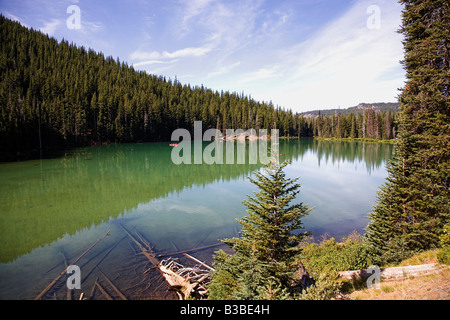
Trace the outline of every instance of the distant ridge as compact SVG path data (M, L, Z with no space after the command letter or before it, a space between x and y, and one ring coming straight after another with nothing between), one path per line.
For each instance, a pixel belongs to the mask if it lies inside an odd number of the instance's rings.
M381 103L361 103L356 106L343 109L335 109L317 110L309 111L301 113L304 117L314 117L318 116L320 111L320 115L331 115L337 113L344 115L351 113L359 114L364 112L365 110L370 109L374 110L377 112L385 112L389 111L396 112L399 110L399 102L389 102L385 103L383 102Z

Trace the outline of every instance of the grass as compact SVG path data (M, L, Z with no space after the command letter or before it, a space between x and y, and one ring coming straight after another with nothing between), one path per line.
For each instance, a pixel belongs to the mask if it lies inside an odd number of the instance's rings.
M435 273L416 277L412 277L406 280L393 281L381 283L380 287L370 289L366 288L352 292L349 296L350 299L355 300L450 300L450 268L446 268Z
M434 273L420 276L411 276L405 280L399 280L382 282L377 286L370 289L366 287L365 280L357 279L345 283L345 290L348 294L348 298L352 300L450 300L450 267L447 266ZM417 265L431 263L438 263L437 257L441 249L436 249L420 253L403 261L395 266L402 266Z
M437 263L437 256L441 249L435 249L433 250L428 250L413 256L409 258L404 260L399 264L396 266L403 266L416 265L432 263Z

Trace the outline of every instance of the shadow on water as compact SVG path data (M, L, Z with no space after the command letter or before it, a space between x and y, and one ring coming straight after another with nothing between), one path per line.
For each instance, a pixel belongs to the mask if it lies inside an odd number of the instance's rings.
M148 263L135 255L135 250L117 224L121 223L145 236L159 252L171 252L215 244L220 239L238 235L239 226L234 219L246 213L241 201L256 188L245 178L261 168L262 164L224 164L174 165L171 160L172 148L166 143L97 146L67 151L65 155L57 158L0 164L0 239L2 243L0 250L0 299L15 297L29 299L47 282L36 283L36 273L48 278L64 269L63 261L71 261L110 228L111 234L89 253L102 260L108 275L113 274L114 282L123 282L122 288L129 288L128 296L134 298L144 297L153 299L170 297L155 293L161 285L153 273L148 273L147 277L155 277L155 281L150 287L146 278L133 279L133 275L139 274L148 268ZM280 160L292 160L293 166L302 167L306 158L311 158L320 171L329 164L352 163L364 164L368 176L374 170L383 166L392 154L392 145L388 144L339 141L318 141L312 139L280 140ZM302 201L316 206L315 196L312 192L307 200L308 192L302 193ZM217 248L212 248L198 254L208 260ZM94 268L94 259L89 259L82 270ZM304 187L308 178L308 172L301 172L301 182ZM94 274L84 274L94 284ZM29 290L29 282L36 284ZM56 298L62 298L59 290ZM95 274L99 276L98 265Z
M0 165L0 184L1 196L0 209L2 222L0 235L2 243L0 251L0 262L7 262L38 247L48 244L67 234L73 234L79 230L102 223L132 210L140 204L163 198L193 187L206 186L218 181L227 182L235 180L244 180L251 172L260 168L262 164L254 164L212 165L174 165L171 160L172 148L166 143L114 145L92 147L72 150L60 158L3 164ZM383 165L392 154L392 145L388 144L335 141L318 141L311 139L280 141L280 160L296 161L309 152L315 153L319 167L327 162L345 162L363 161L368 172ZM241 200L245 198L245 194L241 194Z

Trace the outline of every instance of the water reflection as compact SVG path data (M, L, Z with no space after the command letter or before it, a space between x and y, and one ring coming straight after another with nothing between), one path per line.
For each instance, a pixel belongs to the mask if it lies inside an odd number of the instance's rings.
M171 160L171 149L167 143L141 144L101 146L79 149L68 152L62 158L0 164L0 240L2 244L0 251L0 262L4 263L12 261L36 248L43 247L67 236L109 221L120 216L132 218L131 212L165 212L164 221L171 224L181 221L182 229L196 231L192 220L218 230L224 225L232 226L237 212L220 211L220 205L235 203L232 210L242 210L241 201L255 188L247 183L246 177L261 166L257 164L211 165L174 165ZM318 141L311 139L296 140L280 140L280 160L290 160L298 166L305 166L303 159L308 158L308 164L316 161L319 168L325 168L327 163L334 165L364 163L368 174L383 166L392 153L392 144L333 141ZM164 239L164 225L159 214L157 219L141 222ZM316 169L311 168L310 172L316 172L313 179L326 184L317 174ZM179 208L192 213L188 220ZM205 213L212 210L215 214L209 220ZM324 190L323 186L313 183L320 190ZM307 173L301 172L300 176L305 176L307 182ZM183 192L183 201L177 200ZM219 236L226 233L217 231Z

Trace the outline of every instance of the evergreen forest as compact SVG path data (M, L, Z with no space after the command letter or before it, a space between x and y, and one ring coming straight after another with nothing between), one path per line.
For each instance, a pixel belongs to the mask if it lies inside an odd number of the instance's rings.
M330 240L323 246L305 243L309 235L301 220L312 210L301 202L300 183L287 177L284 170L288 163L273 164L250 180L258 190L244 201L248 215L237 221L242 225L241 237L221 240L235 252L216 251L213 275L209 287L211 299L332 299L340 289L338 271L364 269L372 265L386 266L431 249L440 249L440 262L450 261L450 107L448 91L450 80L450 3L445 0L399 0L403 6L402 21L399 32L403 35L404 59L401 63L406 71L406 83L399 95L399 112L378 111L369 107L360 112L340 112L305 115L265 102L259 102L241 93L219 92L200 86L196 86L135 70L125 62L62 40L61 42L0 16L0 151L1 161L29 157L49 150L71 146L148 141L169 141L172 132L179 127L193 131L194 121L202 120L204 129L280 129L280 136L297 137L395 139L395 153L387 168L388 176L380 188L364 236L350 237L341 243ZM312 276L312 283L304 283L304 274Z
M342 114L338 112L310 117L276 106L271 102L258 102L243 93L214 91L201 85L182 84L176 79L168 79L160 75L150 75L142 71L138 71L124 62L64 40L60 41L0 16L0 148L1 160L18 160L41 155L46 152L63 148L108 143L170 141L171 133L178 128L184 128L192 132L194 121L202 121L203 129L217 128L225 133L225 129L280 129L279 136L292 137L357 138L392 139L396 134L396 113L390 111L376 112L369 107L362 113Z
M399 97L398 134L395 143L395 155L387 167L388 175L385 182L380 188L376 202L369 216L370 221L362 238L354 235L337 244L333 238L320 244L301 244L301 238L306 237L301 220L310 210L301 203L294 207L288 203L299 191L299 186L292 180L286 180L282 169L285 164L268 169L267 175L257 174L258 180L250 180L259 188L255 198L250 197L243 202L247 207L248 216L239 221L243 226L242 237L224 240L236 253L231 256L220 250L215 257L216 270L211 286L211 297L217 299L334 299L343 287L338 271L369 269L374 265L385 266L395 264L420 253L438 249L438 263L449 264L450 258L449 234L450 218L450 105L448 99L450 60L449 42L450 36L450 5L448 1L428 0L413 1L401 0L404 7L400 32L404 37L405 59L401 62L406 71L406 84ZM304 283L304 269L313 279L313 283ZM297 230L296 237L290 232L293 228Z

